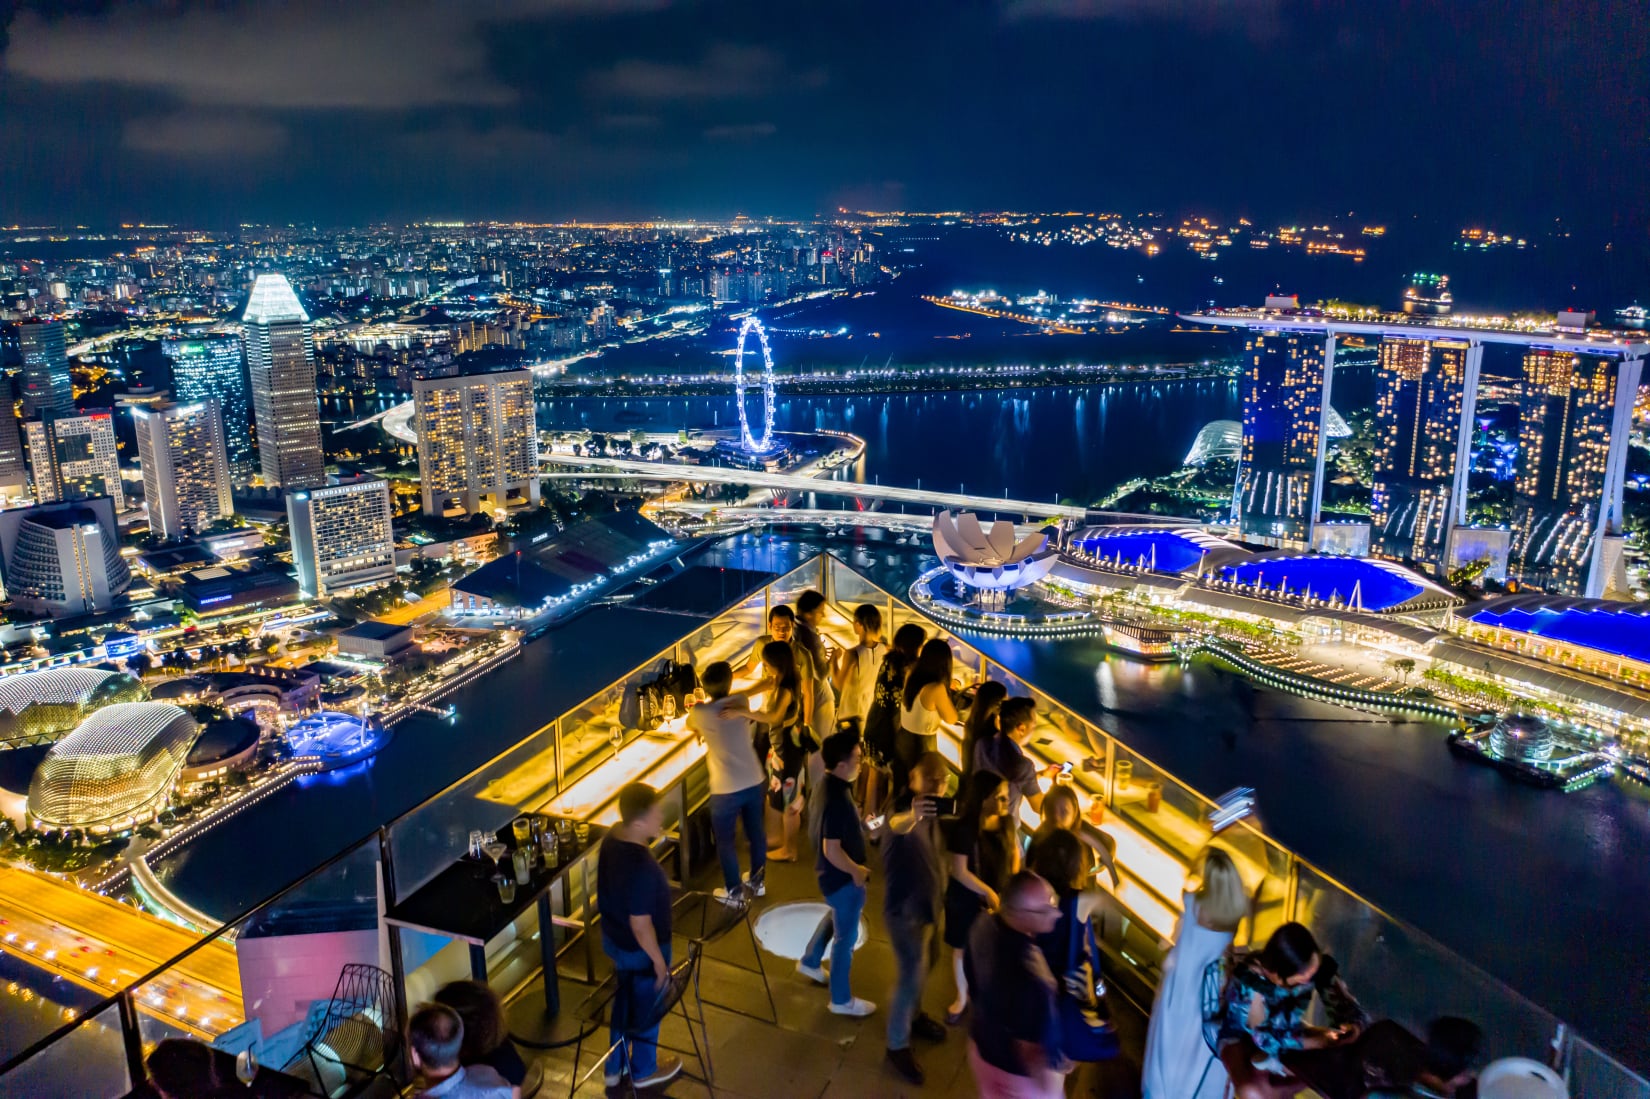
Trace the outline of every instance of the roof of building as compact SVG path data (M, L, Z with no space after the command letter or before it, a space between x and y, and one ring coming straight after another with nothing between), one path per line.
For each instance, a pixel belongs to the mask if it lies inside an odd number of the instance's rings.
M199 544L190 543L181 545L163 547L145 551L137 557L140 565L151 572L167 574L214 563L219 559Z
M651 587L626 605L636 608L706 617L713 617L777 577L775 573L735 568L696 565Z
M168 701L195 698L213 689L212 681L203 676L182 676L156 684L149 689L151 699L157 701Z
M1230 542L1196 528L1133 526L1096 526L1080 531L1071 537L1069 545L1108 562L1146 568L1156 572L1172 574L1213 569L1252 556L1249 552Z
M1505 679L1558 693L1582 703L1616 711L1638 719L1650 718L1650 697L1630 689L1615 687L1594 678L1509 654L1499 653L1448 636L1437 639L1429 654L1436 660L1446 661L1475 673L1481 671Z
M1254 590L1263 597L1283 595L1326 601L1332 605L1377 613L1392 613L1428 606L1446 606L1461 601L1454 593L1395 563L1373 559L1321 554L1284 554L1257 556L1219 569L1222 579Z
M52 826L85 827L124 820L164 798L198 733L198 725L186 711L166 703L140 702L110 705L95 712L49 750L30 783L28 813Z
M0 707L15 714L34 704L60 704L84 706L99 697L130 692L141 696L144 687L135 679L123 673L91 667L58 667L0 677Z
M1512 630L1640 661L1650 661L1650 605L1542 594L1528 594L1498 598L1468 610L1467 617L1475 623Z
M571 592L573 585L561 576L547 570L523 554L517 553L498 558L453 583L452 588L466 594L477 596L505 606L534 607L542 605L548 599L561 597Z
M278 273L266 273L257 275L243 319L249 323L266 324L309 320L290 283L285 276Z
M339 632L339 636L379 641L387 641L411 633L413 626L398 624L369 619Z
M255 723L240 719L226 719L209 722L204 728L187 755L185 765L191 767L203 767L241 754L258 743L260 732Z
M43 528L58 530L68 529L78 526L98 523L98 517L91 509L83 507L70 507L68 508L56 508L34 512L24 517L24 521Z

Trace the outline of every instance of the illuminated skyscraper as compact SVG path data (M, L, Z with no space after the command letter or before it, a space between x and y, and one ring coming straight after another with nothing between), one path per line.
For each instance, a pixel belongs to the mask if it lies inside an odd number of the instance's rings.
M94 410L79 414L26 422L24 426L29 462L37 500L42 503L96 496L109 496L117 513L125 508L112 415L108 410Z
M218 402L231 473L237 481L249 480L257 468L257 456L252 438L250 406L243 344L239 338L227 335L211 335L195 339L163 341L162 348L172 365L172 398L180 404L190 404L210 399Z
M215 398L189 404L160 403L146 408L133 408L133 417L151 532L167 539L198 533L213 522L232 514L231 488L224 434Z
M320 429L315 357L310 321L284 275L266 273L258 275L244 316L247 366L257 430L261 474L264 484L294 489L325 484L325 465Z
M1482 347L1465 341L1429 340L1388 336L1380 343L1375 424L1380 434L1373 458L1372 520L1374 549L1384 555L1430 563L1441 561L1451 529L1464 521L1470 457L1471 432Z
M118 507L106 497L94 497L84 500L46 504L0 512L0 560L4 566L7 599L30 612L61 616L108 609L130 586L130 570L120 553L120 542L115 513Z
M46 415L71 415L74 411L72 381L67 360L65 331L62 323L55 320L32 320L19 324L19 338L23 369L23 385L24 417L30 419Z
M11 382L0 374L0 500L27 494L28 478L22 441Z
M540 496L532 371L520 370L455 377L416 378L413 383L420 477L426 516L473 514L538 504Z
M1243 534L1300 542L1309 541L1320 511L1323 468L1324 421L1328 406L1334 337L1286 330L1258 330L1245 341L1248 358L1242 381L1243 411L1241 465L1235 507Z
M391 501L387 482L380 478L361 478L331 486L293 492L286 496L293 556L301 591L307 597L328 596L344 590L386 582L394 578L396 568Z
M1513 518L1513 554L1523 581L1566 594L1600 596L1619 583L1623 483L1633 405L1643 361L1532 347L1524 356L1520 400L1520 450Z

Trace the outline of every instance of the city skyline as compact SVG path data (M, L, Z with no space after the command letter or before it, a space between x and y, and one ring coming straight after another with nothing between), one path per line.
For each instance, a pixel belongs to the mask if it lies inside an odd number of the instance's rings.
M1634 241L1647 213L1630 152L1645 146L1647 119L1624 73L1643 68L1649 27L1643 6L1603 0L1563 13L1532 0L1490 12L1454 5L1322 7L1292 0L1150 4L1112 0L1005 0L944 12L854 4L797 6L777 21L762 7L637 0L605 5L556 0L457 6L423 1L353 5L346 18L316 3L246 10L185 4L164 11L20 3L6 26L0 93L18 118L51 112L77 123L60 131L14 126L0 141L7 179L0 219L23 224L156 220L526 218L820 213L837 209L1179 208L1204 203L1261 216L1359 211L1390 219L1433 213L1549 224L1554 217ZM1439 128L1474 135L1465 157L1370 157L1392 131ZM1035 158L994 156L996 134L1013 134ZM1139 134L1197 134L1142 156ZM82 179L73 199L56 183L64 171Z

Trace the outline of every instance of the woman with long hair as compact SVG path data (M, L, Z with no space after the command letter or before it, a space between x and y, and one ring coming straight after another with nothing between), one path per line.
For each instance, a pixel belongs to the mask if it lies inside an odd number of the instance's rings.
M997 680L986 680L975 689L973 701L964 724L960 759L962 772L966 774L976 769L975 748L977 744L995 735L997 730L996 719L1002 703L1008 696L1008 687Z
M1197 855L1183 893L1183 912L1176 926L1173 945L1164 960L1160 984L1150 1017L1143 1068L1143 1099L1222 1099L1228 1084L1227 1071L1205 1042L1202 991L1205 969L1230 948L1237 928L1250 911L1250 898L1231 855L1219 846L1207 846Z
M1045 794L1041 810L1041 822L1032 835L1027 851L1026 860L1029 865L1035 862L1037 848L1055 832L1063 831L1071 833L1082 842L1085 860L1084 878L1094 873L1096 859L1110 876L1114 890L1121 885L1120 875L1115 862L1115 839L1105 832L1096 830L1097 842L1083 831L1080 800L1077 794L1068 784L1056 783Z
M453 1009L463 1022L463 1039L459 1055L460 1065L486 1064L496 1070L512 1087L514 1099L519 1099L528 1073L527 1065L510 1039L501 1001L487 984L474 980L458 980L444 985L433 996L434 1001Z
M767 693L762 708L751 715L763 727L757 736L757 750L766 757L769 780L767 835L783 837L770 851L767 857L774 861L794 862L797 858L796 839L805 806L806 765L808 750L801 697L801 681L791 643L777 640L766 643L759 653L765 676L757 688Z
M1055 829L1035 848L1028 867L1054 888L1061 916L1053 929L1036 940L1051 972L1059 983L1058 1006L1061 1021L1062 1053L1086 1078L1094 1071L1081 1066L1113 1059L1118 1053L1117 1038L1109 1023L1104 1003L1098 994L1100 969L1099 948L1092 931L1092 920L1106 902L1107 893L1090 887L1092 854L1073 831ZM1080 1088L1070 1093L1081 1094L1093 1088Z
M902 768L896 776L908 774L916 759L926 752L937 750L937 735L942 724L957 726L960 720L951 697L952 668L953 658L949 644L943 638L934 638L925 643L905 682L901 698L900 729L897 740L897 755Z
M893 790L905 790L909 770L899 765L897 747L902 695L906 678L917 660L926 637L925 629L915 623L907 623L897 629L881 661L873 689L872 701L863 729L866 746L873 760L889 766L894 772Z
M968 990L963 961L974 920L1000 906L1000 893L1020 867L1020 851L1015 827L1008 815L1008 794L1004 780L993 772L975 772L967 777L958 816L945 823L943 831L950 872L944 902L945 915L944 942L952 949L957 996L947 1012L947 1022L955 1027L968 1007Z

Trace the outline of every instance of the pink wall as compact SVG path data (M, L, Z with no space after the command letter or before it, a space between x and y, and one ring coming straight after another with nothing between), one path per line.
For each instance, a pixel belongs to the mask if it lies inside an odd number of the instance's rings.
M379 957L379 937L376 929L364 930L240 939L236 946L246 1017L261 1019L263 1035L267 1037L304 1018L311 1001L331 997L343 966L350 963L382 964Z

